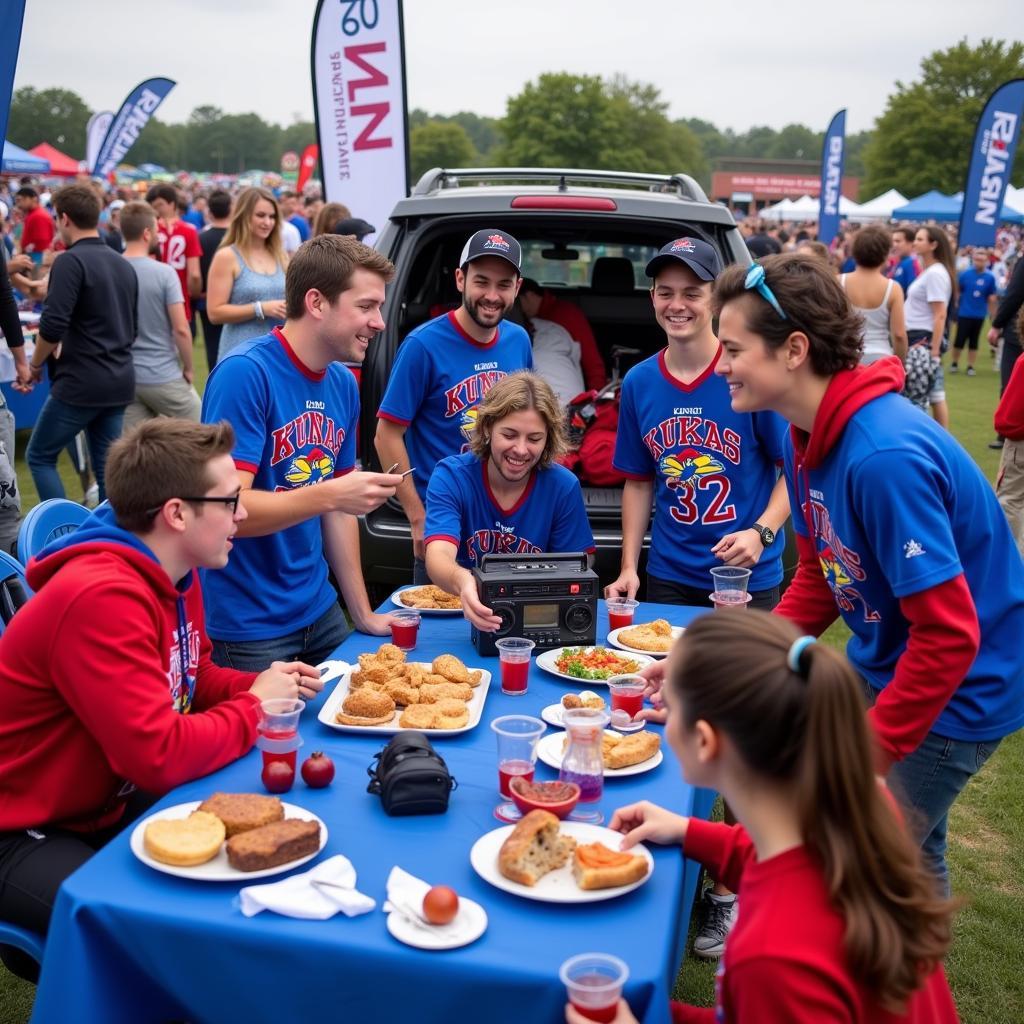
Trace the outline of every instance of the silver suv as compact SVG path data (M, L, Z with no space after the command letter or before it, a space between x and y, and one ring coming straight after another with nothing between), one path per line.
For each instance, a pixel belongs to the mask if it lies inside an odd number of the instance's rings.
M369 349L361 374L361 451L368 468L381 468L373 444L377 413L399 345L412 329L460 303L453 274L467 236L484 226L508 231L523 244L523 272L559 298L578 304L590 323L610 377L661 349L665 337L655 322L644 267L666 242L684 235L701 238L716 247L725 263L751 261L729 209L709 201L697 181L685 174L666 175L563 169L434 169L423 175L409 197L398 202L376 244L398 267L383 313L388 327ZM409 525L397 500L360 519L364 576L375 602L411 579L412 549ZM621 544L621 489L584 487L583 492L597 547L595 568L604 584L618 575Z

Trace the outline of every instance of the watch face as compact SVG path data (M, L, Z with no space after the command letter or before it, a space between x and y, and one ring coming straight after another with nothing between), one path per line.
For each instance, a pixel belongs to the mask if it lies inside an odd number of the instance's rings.
M769 528L765 527L760 534L765 547L769 546L774 542L775 536L774 532Z

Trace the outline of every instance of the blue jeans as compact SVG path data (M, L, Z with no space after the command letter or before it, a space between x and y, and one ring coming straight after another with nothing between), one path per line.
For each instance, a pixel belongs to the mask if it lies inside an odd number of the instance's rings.
M413 584L417 586L428 585L432 582L427 572L424 559L414 558L413 575Z
M950 894L946 860L948 812L954 801L974 774L978 771L996 749L1000 741L978 742L951 739L929 732L917 749L890 769L888 782L908 813L908 823L920 842L926 865L938 877L945 895Z
M99 501L105 500L105 463L109 447L121 434L125 406L92 408L72 405L55 398L51 394L46 400L39 414L28 445L26 457L40 501L65 497L65 491L56 467L61 450L81 431L85 430L91 460L99 491Z
M307 627L281 637L250 641L224 641L211 638L214 664L245 671L263 672L274 661L301 661L314 666L328 658L351 631L339 605L335 602L321 617Z

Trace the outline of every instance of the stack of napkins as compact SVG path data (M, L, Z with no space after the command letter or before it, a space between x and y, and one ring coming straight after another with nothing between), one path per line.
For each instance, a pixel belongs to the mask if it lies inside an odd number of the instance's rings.
M248 917L265 910L296 918L319 920L330 918L340 911L350 918L373 911L377 902L356 890L356 872L349 859L340 854L327 859L310 870L275 883L249 886L240 890L241 911Z

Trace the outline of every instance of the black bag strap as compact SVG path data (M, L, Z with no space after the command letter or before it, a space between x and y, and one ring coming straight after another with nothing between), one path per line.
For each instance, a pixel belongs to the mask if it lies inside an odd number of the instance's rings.
M16 573L12 573L0 581L0 620L5 626L10 622L14 615L28 600L28 596L20 577Z

